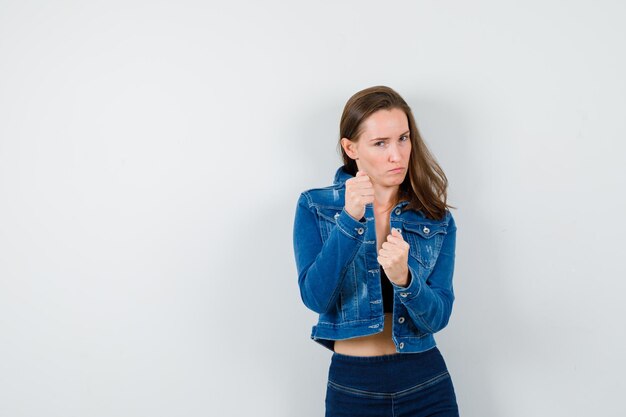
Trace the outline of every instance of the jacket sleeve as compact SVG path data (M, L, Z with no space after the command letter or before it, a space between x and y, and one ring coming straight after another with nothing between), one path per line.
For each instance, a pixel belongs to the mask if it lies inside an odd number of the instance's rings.
M434 333L444 328L448 323L454 299L453 284L452 284L455 262L456 232L457 228L454 220L450 212L450 219L440 252L432 271L428 277L421 277L415 269L409 265L409 272L410 280L407 287L401 287L392 282L395 291L407 309L410 316L417 327L425 333Z
M302 300L308 308L320 314L329 311L336 301L345 275L348 267L354 258L366 236L366 221L357 221L343 208L336 220L336 227L332 228L327 239L322 244L315 208L311 205L309 196L306 191L299 196L294 220L293 239L295 258L298 274L298 282Z

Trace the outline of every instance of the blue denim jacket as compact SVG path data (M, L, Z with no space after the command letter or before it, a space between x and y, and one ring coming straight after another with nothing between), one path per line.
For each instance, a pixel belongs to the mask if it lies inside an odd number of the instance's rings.
M310 310L320 313L317 324L313 326L310 338L333 351L335 341L383 332L384 318L380 277L380 265L377 260L376 230L372 203L366 204L364 217L358 221L349 215L344 207L345 181L353 176L340 167L336 172L333 185L306 190L299 196L294 220L293 241L301 299ZM391 210L389 227L398 229L410 246L408 259L409 283L405 288L392 283L394 291L392 337L398 353L426 351L436 345L433 334L446 326L450 316L454 299L452 282L455 258L456 224L449 209L442 220L427 219L421 211L403 210L408 201L401 201Z

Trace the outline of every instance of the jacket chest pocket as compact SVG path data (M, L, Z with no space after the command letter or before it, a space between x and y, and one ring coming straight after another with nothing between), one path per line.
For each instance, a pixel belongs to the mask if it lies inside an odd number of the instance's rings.
M432 269L434 267L447 231L447 225L443 224L421 224L405 223L403 227L405 231L405 237L410 245L409 254L417 260L423 266L428 269Z
M343 207L338 208L326 207L317 207L317 211L319 222L319 227L321 236L323 242L326 241L332 230L336 225L336 220L342 211Z

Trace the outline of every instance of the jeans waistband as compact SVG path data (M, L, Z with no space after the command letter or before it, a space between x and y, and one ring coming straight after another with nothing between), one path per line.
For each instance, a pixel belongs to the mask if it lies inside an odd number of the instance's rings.
M379 392L393 392L402 390L447 372L447 367L441 354L436 346L426 351L417 353L402 353L372 356L353 356L333 352L328 374L328 379L336 384L363 390Z
M427 353L433 353L429 351L434 349L438 351L436 346L426 351L417 353L401 353L389 354L370 356L361 356L347 355L335 352L333 352L332 359L333 361L350 362L381 362L400 361L414 359Z

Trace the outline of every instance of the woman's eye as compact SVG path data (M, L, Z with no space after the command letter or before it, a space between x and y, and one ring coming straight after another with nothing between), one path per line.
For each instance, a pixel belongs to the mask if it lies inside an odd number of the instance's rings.
M379 142L375 142L375 146L377 146L382 143L383 144L386 142L384 141L377 141Z
M400 138L405 138L404 142L405 141L409 140L409 137L406 135L404 135Z

